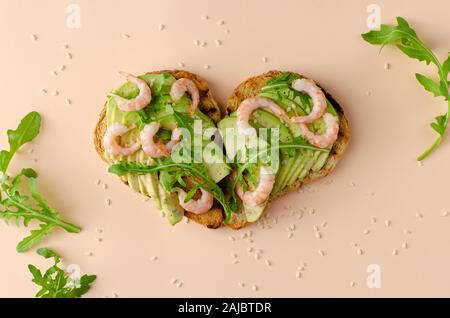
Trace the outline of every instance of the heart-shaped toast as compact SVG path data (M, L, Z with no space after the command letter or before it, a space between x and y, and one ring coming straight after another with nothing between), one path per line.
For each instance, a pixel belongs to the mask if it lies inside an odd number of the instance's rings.
M347 120L340 105L320 87L311 80L292 72L271 71L249 79L237 86L227 102L226 111L222 113L207 84L201 77L189 72L177 70L166 70L146 74L138 77L126 74L128 81L109 95L95 130L94 142L98 155L111 166L109 171L116 174L135 191L152 198L158 208L162 209L171 224L179 222L184 216L209 228L217 228L225 224L237 230L259 219L269 203L288 192L327 175L333 170L349 141L350 134ZM235 147L244 140L243 148ZM263 157L270 149L272 156ZM254 147L250 145L257 140Z

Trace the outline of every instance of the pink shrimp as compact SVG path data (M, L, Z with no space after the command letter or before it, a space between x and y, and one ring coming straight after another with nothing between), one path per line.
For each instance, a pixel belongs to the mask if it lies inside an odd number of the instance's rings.
M118 123L113 123L108 129L104 136L103 141L104 146L106 151L110 154L116 156L125 156L130 155L137 151L140 147L140 143L139 141L128 147L122 147L118 141L118 138L134 128L129 128L122 124Z
M263 166L260 166L260 172L259 181L258 185L254 191L248 191L244 192L240 183L237 183L236 188L236 192L241 199L246 205L253 206L257 206L261 204L267 200L273 188L275 181L275 174L271 171Z
M141 144L142 142L142 148L146 155L155 158L159 158L168 156L179 141L181 134L180 130L177 128L172 132L172 136L171 140L166 144L161 143L157 143L153 140L156 134L160 128L161 125L157 122L153 122L146 125L140 134Z
M250 116L256 109L261 108L265 109L273 113L282 119L287 122L289 118L286 112L272 100L260 97L252 97L246 99L242 101L237 110L237 118L236 122L238 133L249 136L253 135L255 131L253 127L249 124L249 120Z
M178 101L187 91L191 96L192 102L189 109L190 115L193 116L198 105L200 100L199 91L197 87L193 81L187 78L180 78L173 84L171 88L170 95L173 101Z
M311 144L320 148L324 148L331 147L337 139L339 129L338 118L329 113L325 113L323 116L324 121L327 127L325 133L321 135L315 134L309 130L307 124L303 123L297 124L303 133L306 140L308 140Z
M310 123L321 117L325 112L327 107L326 98L322 90L316 85L314 81L310 79L303 78L295 80L292 84L292 88L298 91L303 92L307 94L312 98L313 102L313 107L311 111L308 115L304 116L300 116L292 117L291 120L292 122L301 123Z
M187 195L185 191L181 189L178 190L178 194L179 200L180 205L186 210L193 213L200 214L208 211L212 208L213 204L213 196L208 192L201 188L200 189L201 193L201 197L197 200L192 199L187 202L184 202Z
M127 80L131 82L137 86L139 90L139 94L135 98L131 99L127 99L119 96L114 96L115 101L120 109L125 112L137 111L142 109L146 107L151 101L152 96L151 94L151 90L145 81L125 72L120 72L120 74L126 76Z

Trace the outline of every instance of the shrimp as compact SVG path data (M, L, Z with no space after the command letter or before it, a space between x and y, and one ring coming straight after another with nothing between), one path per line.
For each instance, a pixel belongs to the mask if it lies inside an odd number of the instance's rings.
M314 81L310 79L303 78L295 80L292 84L292 88L298 91L303 92L307 94L312 98L313 102L313 108L309 114L305 116L300 116L292 117L291 120L292 122L301 123L310 123L321 117L325 112L327 107L326 98L322 90L316 85Z
M253 206L257 206L261 204L266 201L270 194L273 188L275 181L275 174L271 171L263 166L260 166L260 176L258 185L254 191L248 191L244 192L240 183L237 183L236 188L236 192L241 199L246 205Z
M181 135L181 131L177 128L172 131L172 135L171 140L166 144L161 143L157 143L154 141L154 137L160 128L161 124L157 122L153 122L146 125L140 134L140 139L142 144L142 148L146 155L155 158L159 158L169 156L172 150L178 143Z
M118 141L118 138L134 128L129 128L122 124L118 123L113 123L108 129L104 136L103 143L106 151L110 154L116 156L125 156L130 155L137 151L140 147L140 143L139 141L128 147L122 147Z
M337 139L339 129L338 118L329 113L325 113L323 116L324 121L327 126L327 128L324 134L320 135L315 134L309 130L307 124L303 123L297 124L303 133L306 140L307 140L312 144L320 148L324 148L331 147Z
M186 210L193 213L200 214L208 211L212 208L213 204L213 196L208 192L201 188L200 189L201 193L201 197L200 198L196 200L192 199L187 202L184 202L187 195L185 191L181 189L178 190L178 196L180 205Z
M137 86L139 90L139 94L135 98L131 99L127 99L120 96L114 96L115 101L120 109L125 112L137 111L142 109L146 107L151 101L152 96L151 94L151 90L145 81L138 78L130 74L124 72L120 72L120 74L126 76L127 80L131 82Z
M272 100L260 97L252 97L246 99L242 101L237 110L237 118L236 122L238 133L243 135L250 136L254 135L254 129L248 122L251 114L258 108L263 108L268 110L284 120L287 121L289 120L287 113L279 106L274 102Z
M180 78L173 84L171 88L170 95L173 101L178 101L187 91L191 96L192 102L189 109L190 115L193 116L198 105L200 100L199 91L197 87L193 81L187 78Z

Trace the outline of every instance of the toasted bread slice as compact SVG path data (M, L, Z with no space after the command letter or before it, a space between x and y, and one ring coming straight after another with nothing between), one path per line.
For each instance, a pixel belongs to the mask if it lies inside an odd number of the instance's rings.
M312 182L326 176L334 169L347 146L350 138L350 132L347 119L344 115L342 107L324 90L326 96L338 113L340 121L339 134L337 139L333 146L330 154L325 164L322 169L316 172L311 172L302 180L298 180L293 184L285 188L281 191L271 198L271 202L289 192L297 189L304 185ZM278 76L283 72L279 71L271 71L255 77L251 77L236 87L227 102L226 109L227 113L236 111L242 101L259 93L262 86L269 80L274 77ZM239 229L245 227L248 223L243 213L234 213L229 224L229 226L234 229Z
M187 78L192 80L197 86L199 90L200 98L199 108L203 113L207 115L217 124L221 118L221 111L217 103L214 99L206 81L196 74L181 70L163 70L161 71L149 72L149 74L154 74L165 73L173 75L176 79L183 78ZM224 218L220 205L215 205L210 211L200 214L196 214L186 211L185 212L185 216L192 220L209 228L217 228L222 225ZM106 104L102 110L94 132L94 144L97 152L103 160L110 164L104 155L105 151L103 144L103 137L107 129L106 124Z

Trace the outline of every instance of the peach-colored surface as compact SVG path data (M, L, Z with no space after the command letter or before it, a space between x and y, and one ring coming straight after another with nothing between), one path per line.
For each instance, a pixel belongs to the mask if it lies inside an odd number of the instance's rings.
M1 1L0 5L0 58L2 103L0 120L1 144L4 148L6 128L15 127L22 116L34 109L43 115L42 132L37 140L20 151L12 165L13 170L25 166L36 168L40 172L39 186L53 207L63 212L64 217L83 227L82 233L75 235L58 230L40 245L53 248L63 256L65 264L79 264L83 272L98 274L98 279L88 296L153 297L171 296L190 297L287 296L291 297L320 296L450 296L450 218L441 215L450 208L448 197L450 138L420 167L414 158L433 141L434 135L428 125L433 117L444 112L445 103L423 90L415 80L414 72L435 75L433 68L409 59L390 46L381 53L361 40L360 33L366 32L367 5L373 1L194 1L74 1ZM335 172L327 178L310 186L301 193L292 193L274 203L267 212L279 220L270 229L253 226L237 232L227 229L209 230L192 223L170 227L152 205L133 193L113 175L107 173L107 166L97 157L92 142L92 133L107 92L124 81L116 71L125 70L137 74L152 70L179 68L178 62L185 62L185 68L201 75L208 81L218 101L223 105L234 87L248 77L272 69L293 70L314 78L333 94L345 109L352 128L351 145ZM383 22L392 23L397 14L406 17L441 58L450 50L449 2L445 0L423 1L379 1ZM32 297L36 291L26 264L48 265L33 251L23 254L15 253L15 245L28 231L0 223L0 297ZM70 29L66 26L67 4L76 2L81 7L81 29ZM381 289L370 289L366 284L368 264L379 264L381 271ZM263 250L259 261L246 249L250 246ZM300 279L296 278L297 266L307 263ZM290 210L305 209L300 221ZM184 283L180 289L169 282L174 277ZM248 229L253 233L251 240L240 238ZM314 225L319 227L322 239L315 238ZM203 48L194 45L196 39L208 43ZM97 179L108 185L106 190L93 182ZM296 226L290 239L286 227ZM238 264L232 264L232 252L237 254ZM251 290L254 283L260 288L257 292ZM37 34L37 41L30 40L31 34ZM72 54L72 60L66 59L66 51ZM390 71L383 68L386 62L391 65ZM111 199L111 206L105 205L105 199ZM164 24L164 30L158 31L159 24Z

